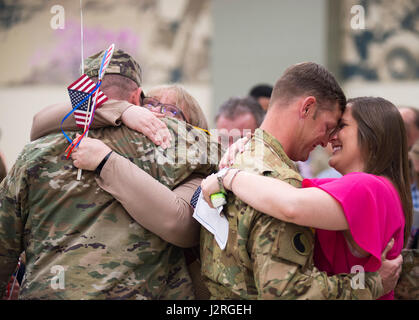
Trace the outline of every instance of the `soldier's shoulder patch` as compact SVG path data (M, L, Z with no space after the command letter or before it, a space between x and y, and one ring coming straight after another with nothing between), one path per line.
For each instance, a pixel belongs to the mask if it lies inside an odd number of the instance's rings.
M272 255L282 259L304 266L312 253L314 245L314 237L310 229L305 227L299 226L294 224L281 221L279 224L279 231L272 247Z
M304 256L305 256L309 255L311 251L310 248L310 243L308 237L302 232L296 232L292 238L292 242L291 243L296 252Z

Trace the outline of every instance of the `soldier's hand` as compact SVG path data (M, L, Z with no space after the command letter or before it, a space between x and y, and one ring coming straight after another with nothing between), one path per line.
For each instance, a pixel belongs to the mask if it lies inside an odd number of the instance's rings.
M94 139L87 137L83 138L78 147L74 149L71 155L73 162L74 166L80 169L92 171L95 170L102 160L111 150L108 146L98 139ZM76 139L81 135L77 134Z
M394 244L394 239L391 239L384 250L382 254L382 264L378 272L380 274L382 281L384 292L386 294L395 288L399 279L402 267L403 259L401 255L392 260L387 260L386 256L393 246Z
M213 174L205 178L201 183L201 188L203 195L204 199L208 204L211 208L213 208L212 201L211 203L210 197L211 195L220 191L217 178L215 174Z
M219 164L219 168L221 169L223 168L232 166L234 163L235 156L240 152L241 154L244 150L244 147L247 142L251 139L251 133L248 133L246 136L238 140L229 147L223 156Z
M122 115L122 122L127 126L132 129L144 134L146 136L154 143L160 146L164 149L170 147L171 136L169 131L165 123L158 118L164 117L164 114L154 113L147 109L142 107L134 106L130 106Z

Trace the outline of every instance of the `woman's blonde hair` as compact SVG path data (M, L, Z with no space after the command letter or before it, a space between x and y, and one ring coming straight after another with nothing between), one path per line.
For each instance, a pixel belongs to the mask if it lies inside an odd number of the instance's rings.
M195 98L187 92L185 88L177 84L168 84L154 87L147 91L147 96L159 98L162 94L163 90L165 92L170 91L175 93L176 97L176 105L181 109L184 114L186 118L186 122L192 125L203 129L208 130L208 124L205 116L199 104Z

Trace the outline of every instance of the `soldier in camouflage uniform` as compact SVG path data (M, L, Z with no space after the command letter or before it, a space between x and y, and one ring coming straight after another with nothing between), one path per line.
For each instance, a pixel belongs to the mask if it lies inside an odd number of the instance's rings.
M51 134L27 145L19 156L11 171L0 186L0 292L4 292L7 282L15 268L21 251L26 251L26 273L20 292L20 299L194 299L192 283L186 267L182 249L168 243L135 222L127 213L119 202L97 185L94 172L83 172L82 181L76 181L77 169L73 167L71 159L66 159L63 152L69 144L61 134ZM218 160L209 157L219 155L209 152L211 145L204 132L175 119L164 119L172 136L172 147L165 150L157 146L144 136L123 126L91 130L89 134L91 138L100 138L116 152L128 158L135 164L166 186L172 189L193 173L210 174ZM132 79L140 86L141 77L138 64L128 55L129 64L117 58L126 53L115 52L109 70L119 67L115 72ZM68 134L75 139L75 132Z
M226 248L221 250L214 238L205 228L201 228L201 248L202 272L212 297L216 299L377 299L384 294L382 280L378 272L365 274L365 289L354 289L350 284L355 275L345 274L330 276L314 267L313 260L314 237L312 229L276 219L257 211L239 199L233 194L229 192L223 211L229 221L229 233ZM320 66L312 63L304 63L289 68L277 83L273 92L268 112L262 125L255 133L243 153L236 156L234 167L239 169L282 180L296 187L301 187L302 179L290 157L294 160L305 160L315 144L327 145L331 128L336 125L346 104L345 96L333 76ZM284 122L278 124L278 120L285 116L303 118L314 111L310 105L314 100L317 104L312 121L318 122L305 131L298 127L289 128ZM315 140L320 131L321 140ZM279 136L283 145L277 140ZM284 151L287 146L288 154ZM335 124L330 128L331 123Z

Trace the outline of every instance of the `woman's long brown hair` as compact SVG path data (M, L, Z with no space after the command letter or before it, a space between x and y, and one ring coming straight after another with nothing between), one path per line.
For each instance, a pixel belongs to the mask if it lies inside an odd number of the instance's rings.
M382 98L370 97L361 97L348 100L348 105L352 107L352 114L358 125L358 139L365 162L364 172L388 178L396 188L399 194L403 209L405 218L404 243L406 247L412 223L412 200L410 188L410 180L408 160L408 152L406 131L402 118L398 109L390 102Z

